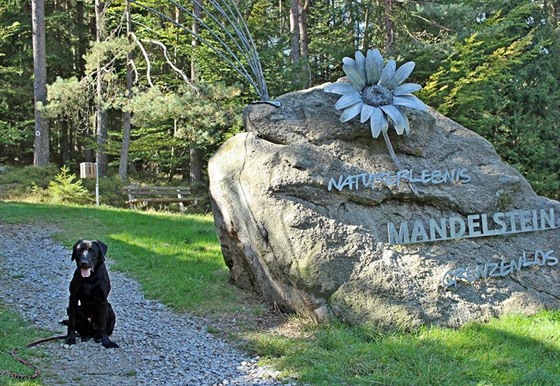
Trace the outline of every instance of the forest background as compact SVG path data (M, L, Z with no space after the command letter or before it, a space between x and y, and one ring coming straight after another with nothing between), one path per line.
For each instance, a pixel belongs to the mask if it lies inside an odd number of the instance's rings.
M188 17L187 9L224 37L224 31L192 1L142 0L137 2L160 11L168 20L127 1L75 0L5 0L0 3L0 164L67 167L77 171L79 162L98 160L101 175L121 181L204 182L207 159L223 141L242 129L241 109L258 98L248 83L219 56L177 24L198 32L205 41L212 42L217 38ZM410 81L425 86L417 95L430 106L489 140L504 160L522 173L540 195L560 199L560 4L553 0L512 0L504 1L440 0L426 1L392 0L240 0L236 2L250 30L259 54L271 97L336 80L343 75L341 58L378 47L386 59L393 58L399 63L412 60L417 64ZM44 6L45 58L34 57L33 29L44 20L37 17L37 6ZM34 84L43 82L46 89L43 99L34 104ZM47 142L36 141L38 131Z

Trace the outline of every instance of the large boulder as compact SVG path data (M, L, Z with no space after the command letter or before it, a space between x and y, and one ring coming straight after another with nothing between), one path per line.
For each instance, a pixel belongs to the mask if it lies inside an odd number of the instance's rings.
M209 169L212 205L224 257L229 268L231 280L240 287L255 291L284 311L293 311L319 321L337 318L354 324L371 323L386 326L413 327L422 324L457 326L472 320L483 320L509 312L531 313L543 307L558 308L560 304L560 203L537 195L521 175L502 161L488 141L435 111L423 112L407 111L412 133L399 137L392 131L389 137L404 168L400 173L390 157L384 140L372 138L368 127L355 120L342 124L334 107L337 98L325 93L321 87L280 96L281 107L259 104L248 106L244 115L246 132L229 139L210 160Z

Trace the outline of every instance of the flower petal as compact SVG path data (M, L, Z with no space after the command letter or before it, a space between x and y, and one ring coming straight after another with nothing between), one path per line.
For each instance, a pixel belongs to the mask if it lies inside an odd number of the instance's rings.
M336 94L341 95L347 94L358 91L360 90L356 89L352 84L346 83L334 83L325 87L324 91L328 93Z
M376 84L379 82L383 68L383 59L378 49L371 50L371 49L367 51L366 62L366 72L367 84Z
M395 73L396 69L396 64L395 60L390 60L385 66L382 71L380 79L378 84L381 85L386 86L387 84L391 79Z
M418 91L423 88L422 87L421 85L414 83L405 83L396 87L393 91L394 95L397 96L408 94L410 94L414 92Z
M366 84L365 76L365 72L361 71L356 64L353 65L349 64L343 65L343 70L350 80L354 85L354 86L360 90L364 88Z
M355 60L349 57L345 57L342 59L343 65L355 66Z
M362 101L362 99L360 93L356 91L352 93L343 95L336 103L335 106L336 109L343 109L353 105L361 101Z
M399 106L404 106L421 111L427 111L427 107L420 99L413 95L402 95L400 96L394 96L393 100L393 104Z
M364 104L361 110L360 122L362 123L367 122L367 121L372 115L374 111L374 107L364 103Z
M404 134L407 135L410 133L410 126L409 121L407 116L403 111L402 116L404 119L405 124L404 127Z
M357 69L358 69L363 76L364 80L366 80L366 84L367 83L366 70L366 58L360 51L356 51L355 54L355 60Z
M361 111L362 106L364 102L360 102L348 108L341 114L340 119L341 122L346 122L358 115Z
M377 107L373 107L374 110L371 118L370 125L372 136L377 139L379 135L382 131L387 133L388 127L388 122L382 110Z
M395 130L398 135L402 135L407 129L408 120L402 111L396 107L392 105L380 106L380 108L390 117L393 122Z
M415 66L415 62L411 61L404 64L397 69L392 78L388 81L387 86L389 89L393 89L405 81L412 72Z

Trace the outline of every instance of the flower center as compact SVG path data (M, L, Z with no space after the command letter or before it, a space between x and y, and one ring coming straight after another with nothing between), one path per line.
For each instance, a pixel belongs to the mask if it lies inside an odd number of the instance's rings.
M364 103L375 107L389 105L393 103L393 93L387 88L383 86L379 85L373 85L367 86L362 90L362 96Z

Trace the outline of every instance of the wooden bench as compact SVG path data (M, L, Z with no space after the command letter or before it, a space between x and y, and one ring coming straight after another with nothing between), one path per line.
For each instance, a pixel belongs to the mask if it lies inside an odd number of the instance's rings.
M123 188L123 194L128 194L128 199L126 202L131 209L139 209L144 208L151 204L164 204L178 203L182 213L186 210L186 206L197 204L199 200L203 200L206 198L201 194L197 194L193 191L197 190L200 191L200 188L196 189L188 186L127 186Z

